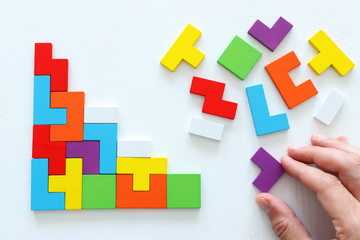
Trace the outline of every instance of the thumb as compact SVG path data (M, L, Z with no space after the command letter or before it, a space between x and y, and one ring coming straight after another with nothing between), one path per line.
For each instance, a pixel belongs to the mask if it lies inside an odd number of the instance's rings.
M262 193L257 195L256 200L257 204L266 212L271 222L273 230L278 237L282 240L307 239L312 239L309 233L301 221L297 217L291 208L284 202L278 198L270 194L266 193Z

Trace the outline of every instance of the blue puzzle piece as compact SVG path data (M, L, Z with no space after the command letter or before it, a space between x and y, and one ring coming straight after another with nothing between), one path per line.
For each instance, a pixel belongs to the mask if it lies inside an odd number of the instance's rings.
M89 123L84 125L84 140L96 140L100 141L100 174L116 174L117 152L117 123Z
M34 102L33 117L34 125L50 125L54 124L58 125L62 125L67 123L67 112L66 108L50 108L50 76L44 75L45 76L34 76Z
M31 166L31 210L65 210L65 193L48 193L48 159L32 159Z
M289 124L288 119L286 113L270 116L265 96L263 86L262 84L249 87L247 87L246 90L251 111L256 132L257 136L284 130L289 129Z

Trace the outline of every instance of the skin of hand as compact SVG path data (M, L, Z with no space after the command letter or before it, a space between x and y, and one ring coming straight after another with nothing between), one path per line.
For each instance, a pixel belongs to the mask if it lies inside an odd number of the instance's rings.
M314 133L311 138L312 146L300 147L292 145L288 149L288 156L283 156L280 162L287 173L299 181L316 195L319 202L332 220L336 233L336 238L340 240L345 240L360 239L360 149L349 144L346 138L342 136L335 139L326 137L318 133ZM308 231L289 206L284 202L278 198L268 193L261 193L256 196L256 201L261 208L266 212L270 220L275 234L282 240L312 239ZM315 164L318 168L307 165L309 164Z

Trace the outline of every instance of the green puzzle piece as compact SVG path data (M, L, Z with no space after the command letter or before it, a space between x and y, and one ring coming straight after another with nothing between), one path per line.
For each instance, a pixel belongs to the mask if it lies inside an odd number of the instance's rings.
M236 35L220 57L217 62L234 74L241 79L244 80L245 78L259 59L261 57L262 53L237 36Z
M83 175L83 179L82 206L83 209L96 209L94 208L103 209L108 209L116 207L116 175Z
M167 208L201 208L201 178L200 174L167 174Z

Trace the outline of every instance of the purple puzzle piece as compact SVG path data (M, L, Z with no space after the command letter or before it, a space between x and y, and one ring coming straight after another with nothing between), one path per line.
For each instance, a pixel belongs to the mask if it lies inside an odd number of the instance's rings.
M284 19L285 18L280 17L271 29L259 20L256 21L253 25L248 32L248 34L249 34L261 43L270 50L273 52L291 29L294 26Z
M98 141L82 141L76 142L67 142L66 145L66 157L71 158L83 158L83 174L86 175L96 174L97 175L99 174L100 154L100 142Z
M255 153L251 159L254 163L262 169L262 171L258 176L253 182L253 183L260 191L264 192L268 192L271 188L282 175L284 172L284 170L279 162L274 158L265 150L261 147L260 147L256 153Z

